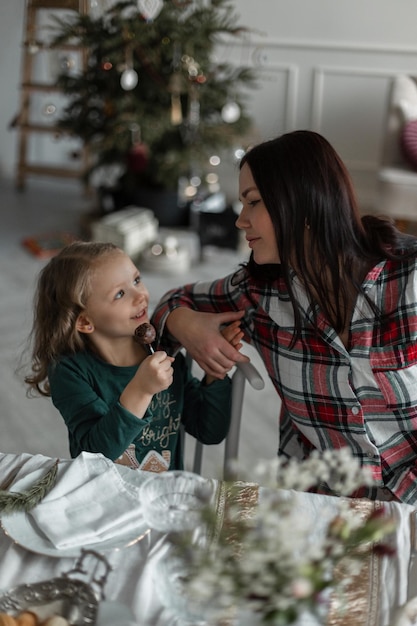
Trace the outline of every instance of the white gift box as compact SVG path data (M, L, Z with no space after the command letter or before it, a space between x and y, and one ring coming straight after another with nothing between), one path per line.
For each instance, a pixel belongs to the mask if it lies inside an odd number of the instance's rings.
M124 209L109 214L103 217L92 224L92 241L113 243L125 251L128 255L133 257L138 255L152 243L157 240L159 223L154 214L150 209L129 206Z

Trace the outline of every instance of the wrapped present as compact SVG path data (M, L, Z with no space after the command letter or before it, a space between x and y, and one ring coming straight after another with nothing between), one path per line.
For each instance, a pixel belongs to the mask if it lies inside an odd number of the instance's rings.
M92 241L109 242L113 243L122 249L130 256L134 257L138 255L152 243L157 240L159 223L154 214L150 209L142 208L134 206L129 206L124 209L109 214L94 222L91 226L91 235Z

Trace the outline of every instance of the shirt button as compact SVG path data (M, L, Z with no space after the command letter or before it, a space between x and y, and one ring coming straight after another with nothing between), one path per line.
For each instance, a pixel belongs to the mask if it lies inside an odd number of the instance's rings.
M355 406L353 408L352 406L351 412L352 410L352 414L357 415L360 411L359 407Z
M373 458L373 456L374 456L372 452L368 452L367 454L368 458Z

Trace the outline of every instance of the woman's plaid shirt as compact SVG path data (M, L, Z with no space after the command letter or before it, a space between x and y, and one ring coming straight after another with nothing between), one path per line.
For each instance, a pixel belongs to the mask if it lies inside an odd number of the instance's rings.
M293 307L282 279L260 285L249 277L245 269L212 283L200 282L170 291L158 305L153 321L161 329L170 310L179 306L186 306L207 312L221 312L233 310L246 310L242 325L246 340L255 346L263 359L268 373L282 401L280 420L280 453L290 457L304 458L315 448L320 450L348 446L364 465L369 466L378 485L389 489L402 501L412 503L417 502L417 260L412 259L401 261L383 261L370 271L363 284L366 294L382 314L379 319L362 295L358 298L350 325L348 350L317 309L318 333L314 331L312 309L301 286L294 277L294 287L303 315L302 336L290 347L294 331Z

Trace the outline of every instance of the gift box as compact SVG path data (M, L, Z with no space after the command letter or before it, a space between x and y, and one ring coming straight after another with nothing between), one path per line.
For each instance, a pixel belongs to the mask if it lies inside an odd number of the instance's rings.
M237 250L239 241L239 232L235 224L237 217L232 205L227 205L225 194L218 192L193 202L191 206L191 224L194 229L199 235L201 247L208 245Z
M92 223L91 228L91 235L92 241L101 242L109 242L113 243L122 249L130 256L134 257L138 255L152 243L157 240L159 223L154 214L151 210L134 206L129 206L124 209L107 215Z

